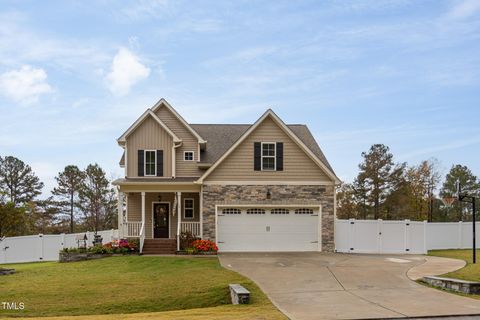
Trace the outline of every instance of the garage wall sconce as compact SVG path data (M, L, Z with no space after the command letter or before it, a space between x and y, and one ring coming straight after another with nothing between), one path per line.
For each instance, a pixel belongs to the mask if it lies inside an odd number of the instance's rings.
M266 198L268 200L272 199L271 198L271 193L269 189L267 189Z

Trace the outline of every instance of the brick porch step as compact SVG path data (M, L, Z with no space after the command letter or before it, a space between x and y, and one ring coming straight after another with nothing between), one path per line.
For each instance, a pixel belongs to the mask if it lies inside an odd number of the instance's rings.
M143 250L142 254L146 255L153 254L175 254L177 248L176 243L176 239L145 239Z

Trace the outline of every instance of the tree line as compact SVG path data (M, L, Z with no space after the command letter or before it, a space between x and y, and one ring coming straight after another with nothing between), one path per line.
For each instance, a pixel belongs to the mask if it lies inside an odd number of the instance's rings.
M438 161L434 159L425 160L416 165L410 166L406 163L395 162L389 147L382 144L375 144L367 151L362 153L362 162L358 165L359 173L352 183L343 183L337 189L337 217L341 219L374 219L397 220L401 219L420 220L427 220L433 222L460 221L471 221L472 217L471 204L455 201L451 206L444 204L444 199L454 197L456 193L456 186L457 180L462 184L462 191L472 195L480 196L480 181L467 166L457 164L452 166L449 171L443 179Z
M0 157L0 237L7 236L17 236L42 233L68 233L104 230L117 227L116 200L116 193L102 168L97 164L90 164L83 171L74 165L68 165L55 177L56 185L47 198L39 199L44 185L29 165L17 158L12 156Z

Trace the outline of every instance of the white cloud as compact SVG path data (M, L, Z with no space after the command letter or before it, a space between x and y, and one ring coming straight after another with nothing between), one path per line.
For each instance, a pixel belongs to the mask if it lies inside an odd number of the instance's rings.
M111 72L106 77L106 81L108 82L109 90L116 95L122 96L128 94L130 88L138 82L148 77L150 73L150 69L141 63L138 57L125 48L120 48L118 52L115 56L112 63Z
M132 5L123 7L118 13L119 18L123 20L126 19L134 21L138 20L142 20L148 18L156 18L160 17L167 11L168 7L168 0L140 0L138 1L134 1Z
M9 98L17 102L25 105L37 102L40 95L52 92L51 86L47 82L47 73L42 69L33 67L28 65L24 65L20 69L8 71L0 75L0 93Z
M480 1L476 0L465 0L460 2L450 10L449 15L451 18L462 19L467 18L475 14L480 11Z

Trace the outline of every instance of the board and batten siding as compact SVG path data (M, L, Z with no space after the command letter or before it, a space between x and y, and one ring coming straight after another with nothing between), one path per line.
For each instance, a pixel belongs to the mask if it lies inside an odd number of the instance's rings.
M267 118L221 163L204 181L300 181L331 181L324 171L284 132L272 119ZM284 146L283 163L283 171L254 171L254 142L283 142Z
M170 206L169 222L170 236L172 239L176 238L176 232L178 220L178 215L176 211L173 215L174 194L173 192L163 193L147 192L145 195L145 224L146 230L145 235L147 239L153 238L152 228L153 228L152 214L153 202L168 202ZM182 193L182 221L189 222L199 222L199 193ZM127 195L128 209L127 218L131 223L136 221L141 222L142 217L141 214L141 193L130 193ZM183 198L194 198L194 219L189 219L187 220L183 219Z
M161 106L156 112L156 114L168 127L174 133L182 140L182 145L176 149L176 176L181 177L192 177L201 176L205 172L199 169L198 170L197 161L199 161L198 146L198 140L184 125L167 107ZM184 151L194 151L194 161L184 161Z
M126 140L127 150L127 177L138 177L138 150L163 150L164 159L163 160L163 167L164 177L172 177L172 153L173 139L153 118L148 117L128 136Z

